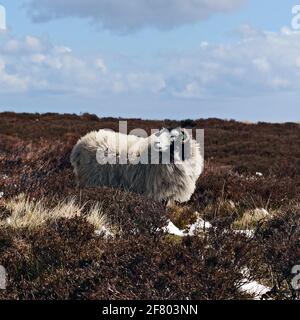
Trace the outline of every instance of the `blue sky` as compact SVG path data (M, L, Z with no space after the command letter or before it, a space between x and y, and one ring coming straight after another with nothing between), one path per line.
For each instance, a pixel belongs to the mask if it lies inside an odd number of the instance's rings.
M104 116L122 116L148 118L190 118L215 117L254 121L300 121L300 33L292 28L291 23L293 17L291 11L298 1L244 0L133 0L129 1L115 0L108 1L100 0L25 0L0 0L7 13L7 30L0 32L0 111L9 110L20 112L89 112Z

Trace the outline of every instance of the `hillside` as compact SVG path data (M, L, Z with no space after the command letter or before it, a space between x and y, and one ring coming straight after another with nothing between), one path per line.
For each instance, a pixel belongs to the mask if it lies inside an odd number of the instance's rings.
M167 208L161 204L143 196L109 188L93 188L77 189L69 160L70 152L77 139L88 132L102 128L118 129L118 118L99 118L93 115L24 114L0 113L0 264L6 268L9 280L7 289L0 292L0 299L226 299L252 299L256 296L243 288L254 281L269 288L262 298L279 299L295 299L299 294L291 287L292 267L300 263L300 125L295 123L277 124L260 123L254 124L214 119L186 120L179 122L170 120L158 121L128 119L128 130L139 128L145 129L180 126L205 129L205 170L198 181L196 192L188 203ZM199 219L211 227L198 228L196 235L180 237L163 232L170 220L181 230L187 229Z

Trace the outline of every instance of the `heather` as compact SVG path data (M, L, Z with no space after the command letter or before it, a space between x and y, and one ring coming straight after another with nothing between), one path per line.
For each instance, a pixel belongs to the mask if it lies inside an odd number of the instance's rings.
M1 113L0 121L0 264L6 268L8 275L8 288L0 293L0 299L226 299L252 299L256 296L242 289L245 283L254 281L270 288L260 299L297 299L298 294L291 285L293 266L300 263L300 125L295 123L276 124L260 123L255 124L238 122L231 120L206 119L175 121L171 120L155 121L128 118L128 129L141 128L149 132L153 128L185 126L184 127L205 129L205 170L198 180L196 191L188 203L178 204L168 208L163 204L140 195L121 190L108 188L77 188L69 159L71 149L78 138L90 131L102 128L118 129L118 119L97 117L89 114L77 115ZM208 229L199 227L195 234L182 237L165 233L164 228L170 221L181 230L186 229L200 217L212 226Z

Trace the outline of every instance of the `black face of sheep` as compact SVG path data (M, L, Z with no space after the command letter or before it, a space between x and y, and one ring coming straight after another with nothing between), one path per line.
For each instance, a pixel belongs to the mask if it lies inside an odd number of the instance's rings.
M160 153L160 163L162 163L163 154L170 154L170 163L180 162L181 161L185 161L189 156L190 151L188 147L189 146L188 141L190 140L190 136L187 130L179 128L164 128L156 134L157 140L154 144L155 151Z

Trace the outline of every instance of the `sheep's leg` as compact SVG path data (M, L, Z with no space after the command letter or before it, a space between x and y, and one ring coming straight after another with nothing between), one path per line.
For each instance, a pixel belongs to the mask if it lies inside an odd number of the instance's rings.
M162 204L166 207L168 207L168 208L173 206L175 203L175 201L173 200L167 199L169 200L162 200Z
M171 207L175 205L175 201L174 200L170 200L170 198L167 203L167 207Z

